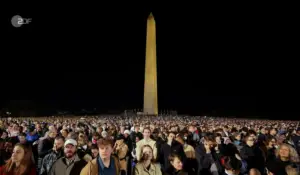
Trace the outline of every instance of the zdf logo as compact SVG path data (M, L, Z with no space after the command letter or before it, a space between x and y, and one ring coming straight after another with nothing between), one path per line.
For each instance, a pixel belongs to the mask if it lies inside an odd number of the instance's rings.
M28 24L33 20L30 18L22 18L21 16L17 15L16 15L12 17L11 22L14 27L20 27L24 24Z

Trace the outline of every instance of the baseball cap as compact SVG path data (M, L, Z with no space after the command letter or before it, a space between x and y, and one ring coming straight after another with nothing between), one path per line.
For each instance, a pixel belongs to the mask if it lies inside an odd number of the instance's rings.
M130 131L129 130L125 130L124 133L125 134L126 134L130 135Z
M76 140L72 139L68 139L64 144L64 147L69 144L72 144L73 146L77 146L77 144Z

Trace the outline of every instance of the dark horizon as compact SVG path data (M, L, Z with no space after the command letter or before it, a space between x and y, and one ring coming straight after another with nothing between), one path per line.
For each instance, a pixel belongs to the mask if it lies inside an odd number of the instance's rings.
M142 109L143 103L143 97L146 33L146 20L148 15L152 11L156 20L157 32L158 90L158 103L159 111L165 109L176 110L181 114L199 115L205 113L214 113L233 115L275 116L284 119L298 115L296 70L286 58L294 58L295 46L291 40L294 36L295 25L292 21L293 14L262 9L261 10L245 9L226 8L222 9L211 7L200 13L191 10L185 13L171 8L168 12L161 9L136 8L97 13L90 10L85 13L80 13L73 10L66 12L62 9L58 9L55 14L49 10L41 11L25 9L12 9L6 16L8 22L12 16L17 14L32 18L32 24L17 29L8 24L7 44L5 50L8 54L8 58L3 61L2 76L1 107L6 107L11 99L30 99L41 110L94 108L111 111L122 111L126 109ZM66 18L73 14L75 18ZM93 16L99 17L94 20Z

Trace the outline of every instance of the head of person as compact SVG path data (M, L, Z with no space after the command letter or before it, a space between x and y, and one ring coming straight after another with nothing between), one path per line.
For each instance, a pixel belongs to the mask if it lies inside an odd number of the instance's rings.
M129 137L130 133L130 131L129 130L125 130L124 133L124 137L127 138Z
M53 130L49 130L48 135L48 136L50 139L54 139L57 135L57 133L56 129L51 129Z
M65 139L70 139L77 140L78 134L75 132L69 132L67 138Z
M215 136L213 134L209 134L209 135L204 136L204 145L209 146L210 149L213 149L214 148L216 144L215 140Z
M77 141L73 139L67 139L64 144L64 154L66 158L72 158L76 155L77 147Z
M260 171L256 170L258 169L253 168L251 170L250 168L249 175L261 175Z
M8 132L7 131L3 131L1 137L2 139L6 139L8 136Z
M185 144L184 138L183 134L177 134L176 139L176 141L183 145Z
M99 149L99 156L103 159L105 159L110 158L113 151L113 147L114 145L113 140L112 140L108 138L102 138L97 141L97 145Z
M241 141L241 133L237 133L234 135L234 139L238 141Z
M268 148L272 148L275 147L276 143L277 142L275 137L270 137L266 139L266 145Z
M17 174L28 174L33 165L32 156L32 150L30 146L31 145L17 143L19 144L14 145L13 152L10 159L9 159L4 168L8 175L9 174L13 174L13 171L15 171L14 167L18 166L18 170Z
M136 143L143 139L143 135L141 133L137 133L136 136L135 140L136 142Z
M272 128L270 131L270 135L275 136L277 134L278 130L276 128Z
M99 149L97 145L98 144L92 144L91 147L91 151L93 159L94 158L98 157L99 153Z
M281 144L276 151L276 157L280 158L283 161L289 161L293 163L298 163L300 162L299 160L299 156L297 152L293 147L288 144L284 144L286 143L282 144Z
M121 134L117 136L116 139L116 144L119 145L123 144L125 139L124 135Z
M174 140L176 135L175 132L172 131L168 132L168 133L167 137L168 141L173 141Z
M135 132L138 133L140 129L139 125L136 125L134 128Z
M103 138L107 138L108 136L108 135L107 131L103 131L102 130L101 135Z
M21 133L18 135L18 139L21 144L25 144L26 142L26 134L25 133Z
M242 166L242 162L239 160L234 156L227 156L229 157L224 157L224 164L223 164L226 171L230 174L234 175L238 175L240 172L240 170Z
M252 136L248 135L245 137L245 141L246 145L250 147L254 146L254 144L255 140Z
M261 127L260 130L261 135L262 134L266 134L266 131L264 127Z
M188 125L188 131L192 133L195 132L196 128L194 125L190 125L189 127Z
M64 147L65 138L62 136L57 136L54 141L54 142L53 146L56 147L56 150L62 150Z
M145 161L149 161L154 162L155 160L154 161L153 148L152 150L151 146L147 145L144 145L141 149L140 160L141 162Z
M147 127L143 129L143 138L145 139L149 139L151 134L151 132L150 128Z
M168 158L168 159L170 162L170 163L175 170L177 171L181 171L183 168L183 162L180 156L176 154L171 154Z
M63 129L62 128L61 133L64 138L67 138L68 134L69 133L67 129Z

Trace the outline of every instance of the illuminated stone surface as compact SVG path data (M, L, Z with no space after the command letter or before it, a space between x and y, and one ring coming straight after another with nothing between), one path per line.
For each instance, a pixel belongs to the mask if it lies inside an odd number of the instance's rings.
M146 51L145 72L144 93L144 114L151 115L158 115L158 107L157 86L157 71L156 50L156 28L154 16L153 16L151 12L147 20L147 30L146 47Z

